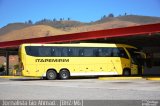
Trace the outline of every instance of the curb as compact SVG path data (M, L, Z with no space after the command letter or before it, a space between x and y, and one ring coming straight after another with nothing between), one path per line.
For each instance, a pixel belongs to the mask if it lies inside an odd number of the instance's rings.
M0 76L0 78L25 78L22 76Z
M160 81L160 77L155 77L151 78L146 78L146 80L149 80Z
M141 77L100 77L97 79L102 80L133 80L144 79Z

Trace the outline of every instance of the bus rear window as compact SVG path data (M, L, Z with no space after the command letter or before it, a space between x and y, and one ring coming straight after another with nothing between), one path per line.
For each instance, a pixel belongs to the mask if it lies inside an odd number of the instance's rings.
M37 47L31 46L26 46L25 49L27 55L34 56L39 56L38 49Z

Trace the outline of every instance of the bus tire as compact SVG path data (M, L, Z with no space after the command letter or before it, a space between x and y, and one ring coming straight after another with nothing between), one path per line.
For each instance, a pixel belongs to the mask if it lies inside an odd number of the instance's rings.
M61 69L59 73L59 75L60 79L65 80L65 79L69 79L70 75L70 73L68 69Z
M131 71L128 69L124 69L123 72L123 76L130 76L131 75Z
M48 70L46 74L46 79L49 80L53 80L57 78L57 72L54 70Z
M46 80L46 77L42 77L43 80Z

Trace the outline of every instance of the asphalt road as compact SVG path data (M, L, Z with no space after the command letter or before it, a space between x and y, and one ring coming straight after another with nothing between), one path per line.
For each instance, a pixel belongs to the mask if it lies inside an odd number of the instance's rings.
M80 79L60 80L50 80L30 79L0 79L0 100L21 99L19 100L28 99L30 100L35 99L33 100L40 99L45 99L43 100L52 99L56 100L61 99L69 99L88 100L160 100L160 81L151 81L142 79L136 80L114 80L110 81L110 80L89 79Z

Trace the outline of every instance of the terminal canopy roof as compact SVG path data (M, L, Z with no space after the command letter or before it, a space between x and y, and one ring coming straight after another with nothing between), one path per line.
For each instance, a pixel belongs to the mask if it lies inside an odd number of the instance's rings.
M24 43L56 43L75 42L81 42L85 41L94 42L105 42L124 43L141 46L152 46L159 45L160 47L160 23L155 23L157 24L151 24L135 26L120 28L108 29L104 30L92 31L79 33L67 34L54 36L44 37L35 38L18 40L2 42L0 42L0 50L7 49L11 48L18 49L19 45L23 44Z

